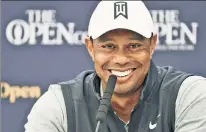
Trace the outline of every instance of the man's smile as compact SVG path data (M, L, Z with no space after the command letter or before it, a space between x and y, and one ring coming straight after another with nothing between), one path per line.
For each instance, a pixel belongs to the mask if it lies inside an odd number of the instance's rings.
M121 69L114 69L116 70L110 69L109 72L110 72L114 75L118 77L123 77L127 76L133 72L136 68L131 68L129 69L125 69L127 70Z
M117 82L120 83L125 83L132 77L134 72L137 68L128 68L126 69L111 69L107 70L107 74L108 72L110 76L112 74L116 76L117 76Z

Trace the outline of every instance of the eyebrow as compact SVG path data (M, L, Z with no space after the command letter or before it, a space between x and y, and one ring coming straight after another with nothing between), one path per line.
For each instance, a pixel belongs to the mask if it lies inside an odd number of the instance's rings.
M109 38L104 35L100 37L99 36L98 41L103 43L109 41L113 41L113 39Z
M128 39L133 40L145 41L143 40L147 39L143 36L139 34L134 34L133 36Z

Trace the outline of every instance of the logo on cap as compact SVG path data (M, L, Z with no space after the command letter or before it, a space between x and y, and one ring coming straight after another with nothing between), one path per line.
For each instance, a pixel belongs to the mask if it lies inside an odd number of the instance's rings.
M115 2L114 5L114 19L115 19L120 16L122 16L126 18L127 19L128 19L127 4L126 2Z

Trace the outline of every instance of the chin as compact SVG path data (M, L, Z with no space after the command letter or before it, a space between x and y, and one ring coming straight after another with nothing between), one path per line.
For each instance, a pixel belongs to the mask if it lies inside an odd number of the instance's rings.
M114 91L114 94L119 95L126 95L134 93L137 89L136 87L134 90L134 88L130 86L131 87L127 86L122 87L117 85L117 86ZM122 85L121 83L120 85Z

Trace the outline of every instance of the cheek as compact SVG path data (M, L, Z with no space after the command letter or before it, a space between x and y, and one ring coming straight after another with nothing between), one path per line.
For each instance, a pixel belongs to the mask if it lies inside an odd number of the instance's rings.
M150 60L151 60L150 56L150 52L144 51L146 52L142 52L140 59L141 57L141 61L143 65L142 64L143 68L142 66L143 70L144 68L143 72L145 76L149 70L150 66Z
M106 64L109 59L108 55L102 54L104 53L95 52L94 55L94 62L96 70L99 69L97 70L102 70L102 69L104 65L105 64Z
M149 69L150 65L150 53L147 51L142 51L138 53L137 53L135 57L136 57L136 62L137 60L139 64L140 63L141 70L137 72L139 72L141 74L146 75ZM142 77L144 77L143 75Z
M144 65L150 62L150 53L147 51L142 51L138 53L137 53L135 57L137 61L143 65Z
M94 58L94 65L96 72L101 79L104 86L106 84L106 80L108 79L106 75L103 67L107 64L108 64L109 57L107 57L109 56L101 53L95 53Z

